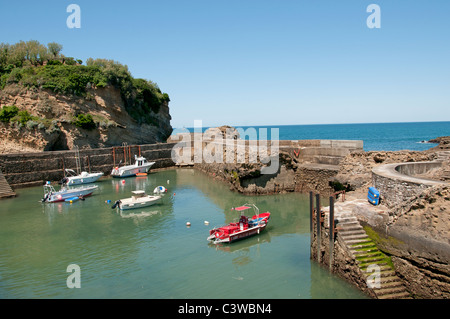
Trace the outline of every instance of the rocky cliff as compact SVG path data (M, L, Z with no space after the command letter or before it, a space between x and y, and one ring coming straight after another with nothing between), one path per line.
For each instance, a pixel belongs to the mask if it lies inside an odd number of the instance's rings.
M15 105L21 111L27 111L31 118L26 123L22 121L0 122L0 153L29 152L59 150L68 150L77 145L80 149L116 146L123 143L134 144L148 144L166 141L172 130L170 123L171 117L169 113L168 101L162 102L156 113L150 109L151 123L140 123L128 113L126 106L119 89L112 85L95 88L86 88L86 94L80 95L56 93L48 89L26 87L19 84L9 84L0 91L0 107ZM93 128L87 129L77 126L74 121L78 114L90 114L95 124Z

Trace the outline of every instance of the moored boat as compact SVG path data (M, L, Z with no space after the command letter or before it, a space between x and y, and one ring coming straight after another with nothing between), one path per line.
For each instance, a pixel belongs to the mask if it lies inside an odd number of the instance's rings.
M97 185L88 186L84 186L75 188L62 187L59 191L56 191L52 185L48 181L44 186L44 197L42 198L42 202L46 202L50 203L55 202L61 202L71 198L84 198L91 195L98 187Z
M69 169L65 169L67 176L63 178L61 182L66 185L70 186L84 184L96 182L103 174L102 172L94 173L89 173L85 171L83 171L79 174L78 174L73 170Z
M111 172L111 176L119 178L123 177L127 177L136 176L137 174L144 173L148 173L149 169L156 163L154 162L149 162L143 157L142 156L138 157L135 155L135 163L131 165L128 165L120 167L114 167Z
M142 190L132 191L132 197L123 199L117 200L111 208L113 209L117 207L121 210L127 210L147 207L155 204L161 200L162 196L160 195L148 195Z
M259 213L259 209L253 204L247 204L233 209L241 213L241 215L238 222L229 223L228 225L217 227L209 231L209 235L207 240L215 244L222 243L229 243L258 234L266 228L270 216L270 212ZM256 214L250 217L243 214L243 212L252 208L253 208Z

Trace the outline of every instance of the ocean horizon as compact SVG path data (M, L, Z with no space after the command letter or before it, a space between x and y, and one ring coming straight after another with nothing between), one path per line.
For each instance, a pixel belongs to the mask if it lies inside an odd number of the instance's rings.
M283 140L327 139L344 140L363 140L364 151L397 151L402 150L423 151L431 148L439 144L432 143L428 143L429 140L442 136L450 136L450 121L437 121L435 122L401 122L379 123L325 124L278 125L233 126L236 128L241 128L245 131L250 128L256 129L257 135L266 132L267 139L271 139L272 129L278 129L278 139ZM174 133L186 129L194 133L194 127L186 127L182 129L174 129ZM202 128L203 132L209 128L209 126Z

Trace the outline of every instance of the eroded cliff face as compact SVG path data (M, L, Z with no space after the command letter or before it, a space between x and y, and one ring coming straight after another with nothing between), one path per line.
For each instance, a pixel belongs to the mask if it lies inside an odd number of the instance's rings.
M30 89L17 85L9 85L0 91L0 107L13 105L40 119L22 126L18 122L8 123L0 122L0 153L29 152L72 149L75 145L81 148L92 148L116 146L125 143L129 145L165 142L172 131L168 103L164 102L160 107L158 113L151 112L153 124L140 124L130 116L121 97L119 89L112 86L101 88L89 88L85 96L65 95L57 94L49 90L42 89L40 90ZM77 114L91 114L98 127L91 130L80 128L73 124L74 119Z

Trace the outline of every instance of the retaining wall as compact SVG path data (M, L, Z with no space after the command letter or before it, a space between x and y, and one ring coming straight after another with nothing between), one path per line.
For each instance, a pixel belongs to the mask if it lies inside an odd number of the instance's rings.
M372 171L372 179L374 187L378 189L386 204L391 207L395 205L409 200L420 194L426 189L432 186L446 184L445 182L435 181L416 177L413 175L423 174L432 169L440 167L443 164L440 162L415 162L413 163L389 164L376 167Z
M9 154L0 155L0 168L7 181L11 187L16 188L43 184L46 180L53 181L60 181L64 176L64 169L72 169L76 171L77 166L76 161L76 151L58 151L31 153ZM121 166L126 162L130 163L130 156L132 164L134 161L134 155L140 154L150 161L156 162L151 168L160 168L173 166L174 164L171 158L171 150L175 143L162 143L160 144L139 145L130 146L80 150L79 152L81 167L82 170L94 172L102 172L106 175L109 175L113 167L122 162Z

